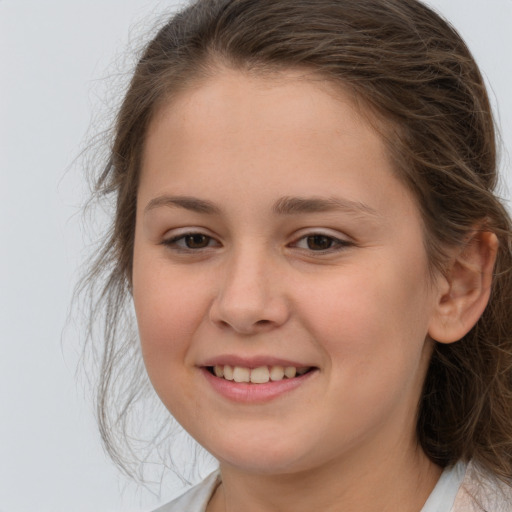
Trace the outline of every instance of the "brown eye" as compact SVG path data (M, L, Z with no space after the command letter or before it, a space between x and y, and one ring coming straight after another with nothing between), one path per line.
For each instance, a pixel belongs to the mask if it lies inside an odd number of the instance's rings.
M213 247L217 247L220 245L216 239L208 235L198 232L190 232L168 239L162 241L161 244L172 250L179 252L184 252L199 251L203 249L208 249Z
M198 233L193 233L183 237L183 240L187 248L192 249L200 249L208 247L210 243L211 238L206 235Z
M306 240L308 249L315 251L318 251L330 249L333 245L334 239L328 236L322 235L312 235L308 236Z

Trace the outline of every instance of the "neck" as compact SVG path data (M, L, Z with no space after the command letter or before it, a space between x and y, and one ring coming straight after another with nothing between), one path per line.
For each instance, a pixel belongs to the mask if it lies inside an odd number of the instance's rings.
M372 456L361 459L360 452L356 460L351 460L351 456L344 456L342 460L333 460L319 468L285 474L258 474L245 472L225 464L221 464L222 484L217 490L208 507L208 512L232 512L242 510L246 512L304 512L314 510L326 512L388 512L400 510L402 512L420 512L441 474L441 468L432 463L418 447L412 445L409 450L402 446L382 458L384 454L376 452Z

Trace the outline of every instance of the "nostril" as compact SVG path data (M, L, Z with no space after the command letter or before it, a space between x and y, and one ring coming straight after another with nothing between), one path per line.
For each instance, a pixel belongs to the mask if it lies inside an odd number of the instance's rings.
M209 313L209 319L218 327L224 329L229 327L238 332L244 334L248 334L265 331L283 324L288 319L288 307L281 298L269 298L261 297L261 300L252 300L251 297L242 301L239 296L231 296L220 294L212 303Z

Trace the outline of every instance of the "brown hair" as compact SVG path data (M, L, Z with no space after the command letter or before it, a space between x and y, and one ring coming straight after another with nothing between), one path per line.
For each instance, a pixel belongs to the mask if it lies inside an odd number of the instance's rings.
M198 0L171 18L144 49L118 115L109 159L96 184L96 195L116 198L113 226L83 283L92 293L101 295L91 303L92 318L101 315L104 322L97 406L100 428L108 452L126 470L129 459L124 459L122 445L128 426L127 416L147 390L135 336L122 330L129 301L137 190L141 157L147 126L160 105L191 83L213 74L219 65L246 71L264 72L304 67L349 90L381 120L385 139L400 176L415 195L424 220L426 248L433 268L442 269L446 247L463 244L465 237L478 225L497 234L500 243L489 305L475 327L459 342L446 345L436 343L419 406L416 436L429 459L443 467L469 458L504 480L512 476L512 339L511 224L508 214L494 193L497 179L494 123L486 91L475 61L457 32L437 14L416 0ZM133 372L133 357L139 364Z

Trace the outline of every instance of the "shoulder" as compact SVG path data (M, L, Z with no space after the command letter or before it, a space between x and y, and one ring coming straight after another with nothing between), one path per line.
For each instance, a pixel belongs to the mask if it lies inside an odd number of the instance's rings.
M507 485L488 473L477 468L474 464L469 463L464 479L460 487L453 507L451 512L512 512L512 487Z
M218 486L220 482L220 475L219 471L215 471L198 484L190 489L178 498L169 503L158 508L153 512L205 512L208 503L215 490Z

